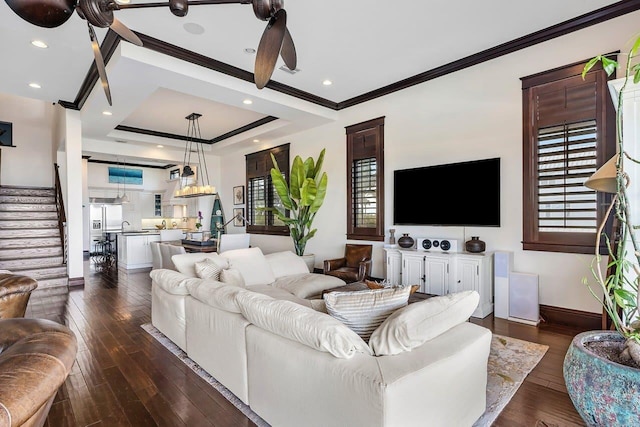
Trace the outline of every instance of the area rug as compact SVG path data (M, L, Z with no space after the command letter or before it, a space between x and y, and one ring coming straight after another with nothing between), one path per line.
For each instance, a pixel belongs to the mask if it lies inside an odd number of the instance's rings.
M487 405L486 412L475 422L473 427L487 427L491 425L516 392L526 377L540 361L548 349L548 346L494 334L492 339L488 364ZM269 427L268 423L261 418L231 392L186 355L181 349L154 327L150 324L143 324L141 327L220 393L259 427Z

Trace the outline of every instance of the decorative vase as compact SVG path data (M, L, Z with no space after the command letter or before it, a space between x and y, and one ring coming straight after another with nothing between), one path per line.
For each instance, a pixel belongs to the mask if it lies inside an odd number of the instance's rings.
M640 425L640 369L611 361L604 356L589 348L590 343L602 347L613 348L615 355L622 350L625 339L618 331L585 331L575 336L565 356L563 367L563 373L568 393L577 411L588 426L604 426L611 427Z
M390 232L389 243L391 245L395 245L396 243L395 234L394 236L395 230L396 229L390 229L389 232Z
M480 240L478 236L472 236L470 240L468 240L465 244L465 248L467 252L476 253L484 252L486 248L485 242L481 240Z
M413 247L414 243L414 238L410 237L408 233L403 233L403 236L398 239L398 245L403 248L409 248Z

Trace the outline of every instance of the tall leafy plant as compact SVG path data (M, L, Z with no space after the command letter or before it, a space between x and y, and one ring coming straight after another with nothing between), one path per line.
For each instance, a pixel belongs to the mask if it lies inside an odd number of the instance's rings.
M325 198L327 187L327 174L321 171L325 153L323 148L316 162L311 156L303 162L301 156L296 156L293 161L288 184L273 154L271 156L274 166L270 172L273 184L282 205L268 209L281 221L288 226L297 255L303 256L308 240L314 236L317 230L311 228L313 221Z
M602 300L587 282L589 289L604 307L617 331L626 338L625 346L620 358L624 360L632 359L640 365L640 318L638 310L640 303L639 283L640 279L640 245L636 236L637 225L633 223L631 213L631 200L629 196L628 188L630 181L624 167L626 161L638 163L625 149L622 123L623 119L623 99L627 86L631 79L636 84L640 82L640 63L635 63L640 49L640 37L638 37L628 53L624 76L617 102L616 121L617 143L617 154L615 167L616 179L615 192L610 206L604 219L598 229L596 245L596 256L594 260L593 275L603 294ZM609 77L620 66L618 62L604 55L598 55L589 61L585 66L582 74L583 78L594 65L600 62ZM613 244L603 231L608 218L614 214L620 226L620 233L617 244ZM604 237L609 254L609 261L604 272L598 248L601 235Z

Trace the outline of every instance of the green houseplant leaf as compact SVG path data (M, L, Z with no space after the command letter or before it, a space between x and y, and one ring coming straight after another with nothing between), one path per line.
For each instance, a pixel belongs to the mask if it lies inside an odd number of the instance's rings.
M320 174L326 150L322 149L316 162L310 157L303 161L299 155L293 159L288 184L274 156L270 155L274 166L270 172L272 182L282 205L282 209L276 207L263 209L270 211L289 228L290 233L297 255L303 256L307 241L316 234L317 229L310 229L316 214L322 205L326 196L328 181L326 173Z

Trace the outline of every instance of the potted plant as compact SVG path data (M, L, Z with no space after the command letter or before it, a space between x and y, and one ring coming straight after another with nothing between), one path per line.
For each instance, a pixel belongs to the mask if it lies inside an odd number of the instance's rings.
M589 426L621 426L640 425L640 317L638 311L640 305L638 288L640 276L640 248L636 235L637 227L633 222L629 186L630 182L624 166L626 162L638 163L625 149L622 123L624 94L631 79L636 84L640 82L640 64L636 62L640 47L639 36L628 53L622 85L618 95L616 116L617 154L602 167L585 184L597 190L613 193L612 203L598 229L595 256L592 269L596 285L603 294L602 299L587 281L588 289L601 303L616 330L589 331L577 335L573 340L566 354L563 366L563 373L568 392L578 412ZM600 54L584 66L583 77L596 63L600 62L609 76L620 66L617 62ZM603 232L606 222L612 214L619 225L618 237L613 241ZM604 236L609 258L607 265L603 267L598 249L601 236Z
M292 164L288 183L281 171L273 154L271 156L274 167L270 171L272 181L282 205L267 209L275 214L277 218L289 228L297 256L303 256L308 240L314 236L317 230L311 228L313 221L325 198L327 187L327 174L321 171L326 149L322 149L316 162L311 156L304 161L299 155L295 157ZM311 272L313 270L314 260L312 257L308 264Z

